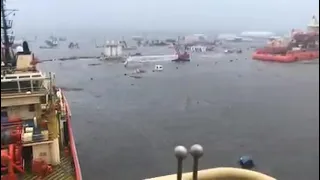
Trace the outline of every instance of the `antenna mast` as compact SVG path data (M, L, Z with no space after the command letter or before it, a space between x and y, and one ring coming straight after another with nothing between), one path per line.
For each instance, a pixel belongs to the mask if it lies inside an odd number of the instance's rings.
M11 15L12 13L13 17L15 15L14 12L18 10L12 9L6 9L5 5L6 1L7 0L1 0L1 38L3 41L1 42L4 47L4 58L3 63L4 61L5 66L12 66L14 62L14 59L11 53L9 52L12 50L11 47L14 41L13 31L11 30L12 26L12 20L7 20L7 17ZM9 36L10 33L10 38Z

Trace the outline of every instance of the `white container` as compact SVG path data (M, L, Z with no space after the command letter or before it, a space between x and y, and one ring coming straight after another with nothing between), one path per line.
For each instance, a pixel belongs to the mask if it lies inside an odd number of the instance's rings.
M111 57L116 57L118 53L117 52L117 47L116 46L112 46L111 49Z
M119 45L117 47L117 55L120 56L122 55L122 47L123 46Z
M33 133L33 129L34 131L33 127L26 127L25 129L25 133Z
M43 134L44 140L49 140L49 134L48 130L44 130L42 131L41 132L42 136Z
M23 142L32 142L32 139L33 133L24 133L22 137Z
M108 57L111 56L111 48L112 47L108 46L105 48L104 55Z

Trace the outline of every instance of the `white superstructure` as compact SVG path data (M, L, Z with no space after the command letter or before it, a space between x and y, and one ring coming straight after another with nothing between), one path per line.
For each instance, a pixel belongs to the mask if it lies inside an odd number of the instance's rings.
M318 19L314 16L313 16L311 21L308 25L308 27L307 27L309 32L319 32L319 23Z
M118 42L112 41L106 41L105 46L105 48L103 54L103 58L107 60L113 60L122 59L124 58L122 45Z

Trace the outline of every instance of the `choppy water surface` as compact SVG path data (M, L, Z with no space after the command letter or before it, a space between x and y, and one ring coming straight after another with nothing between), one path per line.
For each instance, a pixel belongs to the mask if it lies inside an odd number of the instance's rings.
M91 180L111 179L115 180L126 179L138 179L174 173L176 164L173 152L174 145L182 145L189 146L197 142L204 146L205 154L200 163L200 168L209 168L217 166L235 166L239 156L248 154L253 156L258 166L259 171L272 175L280 179L306 179L310 180L319 178L319 127L319 64L284 64L260 62L251 60L249 52L239 55L220 55L200 57L194 54L191 63L177 64L169 62L156 62L164 67L164 72L152 72L153 64L142 66L147 71L139 80L123 75L132 71L124 69L123 65L92 60L66 61L62 62L58 61L45 63L41 65L43 69L56 72L58 86L78 89L78 91L66 91L72 110L73 127L84 179ZM191 170L192 163L189 157L185 164L185 170ZM87 66L91 63L102 63L97 66Z

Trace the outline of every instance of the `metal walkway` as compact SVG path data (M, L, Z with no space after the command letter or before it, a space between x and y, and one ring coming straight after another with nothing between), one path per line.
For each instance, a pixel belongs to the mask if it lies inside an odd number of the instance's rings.
M42 179L45 180L74 180L75 178L74 172L74 168L72 164L72 160L71 157L62 157L61 160L61 164L57 165L58 166L53 167L53 172L44 178ZM26 173L22 178L24 180L39 180L39 177L34 175L30 173Z

